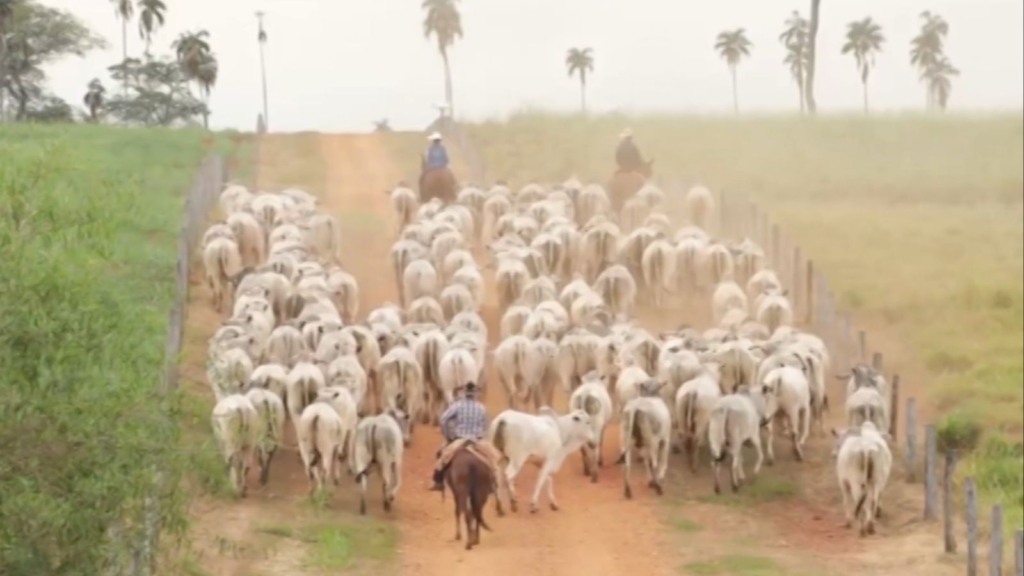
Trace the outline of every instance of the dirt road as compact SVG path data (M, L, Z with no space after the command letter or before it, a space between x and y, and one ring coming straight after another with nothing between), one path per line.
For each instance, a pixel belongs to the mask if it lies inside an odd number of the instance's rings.
M205 498L195 505L198 562L209 574L298 576L325 573L323 567L307 560L328 539L317 536L332 526L343 526L354 548L372 546L377 534L398 530L401 572L408 576L513 575L548 576L587 574L759 574L763 576L873 574L937 575L949 572L928 549L937 543L931 531L906 522L916 514L915 501L896 488L890 498L891 527L868 545L843 528L829 456L829 438L812 439L810 463L792 463L782 442L777 442L779 463L764 470L746 497L711 499L708 469L693 477L673 455L667 495L659 499L642 488L632 502L622 499L620 468L607 465L596 485L583 478L579 459L571 456L554 480L562 511L552 512L543 505L535 516L524 511L498 519L489 504L486 514L495 532L482 534L482 546L468 553L454 540L453 502L427 490L434 453L441 441L437 430L421 427L406 455L402 489L392 516L381 512L377 476L371 480L370 519L354 517L356 489L346 482L333 493L326 511L318 511L308 503L308 484L294 450L284 451L275 463L270 484L241 501ZM360 283L360 318L380 304L397 301L397 292L388 258L394 230L386 193L402 176L386 135L307 135L300 139L269 136L261 147L260 180L268 189L296 185L319 194L324 208L339 218L342 227L343 263ZM193 392L209 401L204 371L205 343L220 321L209 308L206 290L196 277L192 285L185 371ZM672 329L684 320L699 323L696 305L692 310L639 311L641 324L655 330ZM492 289L481 311L496 345L499 317ZM489 373L488 407L491 417L506 407L497 379ZM529 466L516 482L522 502L532 491L536 470ZM604 460L612 463L618 448L617 427L611 426ZM565 397L559 396L555 409L564 409ZM644 486L639 472L635 487Z

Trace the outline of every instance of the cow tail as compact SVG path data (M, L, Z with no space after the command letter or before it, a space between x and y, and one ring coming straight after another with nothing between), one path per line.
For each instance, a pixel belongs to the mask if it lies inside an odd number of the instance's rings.
M862 510L868 495L868 487L874 484L874 449L861 451L861 464L864 481L861 487L862 493L856 504L854 515L859 516Z
M311 458L309 465L309 468L316 466L320 463L322 457L318 449L318 443L316 442L317 434L317 427L319 418L319 414L315 414L312 419L310 425L310 435L313 440L312 445L313 443Z
M716 426L712 426L709 430L709 444L713 462L723 462L728 452L724 449L728 444L728 424L730 411L726 409L720 411L721 415L721 428L720 432L716 432ZM721 435L717 438L718 442L714 441L716 433ZM712 420L715 420L716 414L712 413Z
M370 460L367 464L355 477L355 481L359 482L367 475L369 470L377 461L376 423L369 426L368 442L370 450Z
M495 448L505 456L505 435L506 421L503 419L498 421L494 434L492 442Z
M684 427L688 434L692 436L696 434L696 413L697 395L695 391L688 391L684 396L684 405L685 409L684 422Z

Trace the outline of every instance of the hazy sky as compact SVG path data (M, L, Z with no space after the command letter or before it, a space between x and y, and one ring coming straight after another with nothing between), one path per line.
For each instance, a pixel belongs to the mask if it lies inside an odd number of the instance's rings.
M588 93L591 110L729 112L732 106L728 71L711 47L718 31L744 26L754 45L752 56L739 69L740 105L743 110L775 111L796 109L798 92L782 62L784 51L777 39L785 19L794 8L808 15L810 0L464 0L460 3L466 37L455 45L452 56L456 110L460 117L476 119L504 115L526 106L569 111L579 106L578 82L568 79L563 61L568 47L593 47L596 65ZM213 127L252 129L261 106L255 10L265 9L271 128L276 131L362 131L370 128L372 119L387 117L395 128L421 128L434 117L433 103L443 100L442 65L433 44L423 39L420 0L169 0L167 27L158 33L153 51L165 51L181 31L207 28L222 68L211 102ZM888 41L871 78L871 99L875 110L922 108L925 93L908 61L908 43L919 27L918 13L926 9L941 14L951 23L946 52L963 75L955 81L950 109L1022 108L1024 93L1024 3L1020 0L823 0L816 93L821 111L857 110L861 105L859 78L852 57L839 55L847 22L870 15L882 26ZM55 92L77 103L91 77L107 78L106 67L121 58L120 25L108 0L42 0L74 12L111 42L110 51L55 64L50 71ZM129 31L129 53L139 54L144 46L133 23Z

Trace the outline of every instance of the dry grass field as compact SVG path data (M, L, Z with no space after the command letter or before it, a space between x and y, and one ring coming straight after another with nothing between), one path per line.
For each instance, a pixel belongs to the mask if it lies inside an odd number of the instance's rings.
M851 117L808 119L781 117L731 119L659 116L587 118L524 113L503 121L472 125L467 129L483 157L488 179L505 178L518 185L530 180L559 181L574 173L586 181L605 182L611 173L618 131L629 125L644 156L655 159L655 174L666 182L696 183L747 195L770 214L826 275L842 307L851 312L855 326L868 331L871 348L885 352L887 369L898 371L923 395L922 419L934 422L950 413L982 422L987 435L978 450L959 471L976 477L986 502L1002 501L1008 509L1006 523L1011 530L1024 523L1024 417L1024 373L1023 369L1024 229L1022 210L1024 159L1024 120L1020 114L971 117Z

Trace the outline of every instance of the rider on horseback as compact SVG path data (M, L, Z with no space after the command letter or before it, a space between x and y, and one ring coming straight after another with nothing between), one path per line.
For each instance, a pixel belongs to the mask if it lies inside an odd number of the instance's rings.
M645 164L637 147L632 138L632 131L627 128L620 135L620 142L616 150L615 159L620 172L639 172L644 168Z
M484 439L488 423L485 405L475 399L476 389L475 383L469 382L462 388L463 393L462 397L452 402L441 416L439 424L446 443L438 453L438 459L433 475L433 485L431 490L438 491L443 491L444 470L456 452L468 442L477 442Z
M428 138L430 142L426 155L425 166L426 170L441 169L446 168L449 163L449 159L448 154L442 142L442 135L437 132L433 132Z

